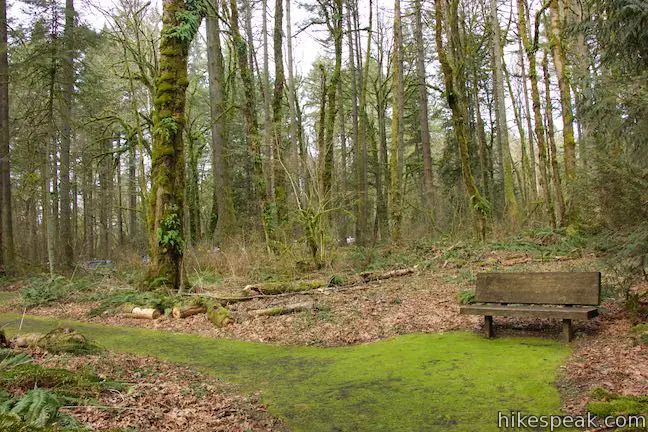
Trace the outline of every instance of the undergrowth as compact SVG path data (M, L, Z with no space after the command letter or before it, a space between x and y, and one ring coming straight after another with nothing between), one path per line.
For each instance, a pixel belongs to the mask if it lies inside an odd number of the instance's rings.
M62 406L78 406L93 402L100 393L107 390L121 390L126 386L122 383L112 382L87 372L73 372L65 369L47 368L35 363L28 354L3 348L0 352L0 382L2 390L0 390L0 429L4 432L77 432L89 430L68 414L60 412Z

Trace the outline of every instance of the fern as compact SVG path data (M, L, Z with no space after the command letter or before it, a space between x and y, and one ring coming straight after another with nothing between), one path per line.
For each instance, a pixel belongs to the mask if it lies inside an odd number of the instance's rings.
M472 289L467 289L463 290L458 293L458 297L460 304L468 304L472 302L475 296L475 291Z
M18 415L24 420L39 426L44 427L49 425L54 422L59 408L64 405L57 395L46 390L42 389L33 389L26 393L16 404L12 409L11 412Z
M15 353L10 350L3 350L0 353L0 371L7 370L20 365L30 363L32 362L32 358L28 355L24 353ZM10 351L6 353L5 351Z

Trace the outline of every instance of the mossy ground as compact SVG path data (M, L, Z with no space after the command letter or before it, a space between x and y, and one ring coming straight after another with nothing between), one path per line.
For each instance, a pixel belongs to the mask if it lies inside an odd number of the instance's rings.
M155 357L188 365L227 381L239 384L245 392L261 391L271 413L284 419L295 431L484 431L497 430L497 411L516 411L547 414L560 412L559 394L553 384L558 366L570 352L569 348L558 343L535 339L507 338L488 340L470 333L414 334L370 344L336 348L288 347L127 328L111 327L41 318L27 317L23 325L23 332L45 331L59 325L72 326L108 349ZM16 319L14 314L0 314L0 323Z

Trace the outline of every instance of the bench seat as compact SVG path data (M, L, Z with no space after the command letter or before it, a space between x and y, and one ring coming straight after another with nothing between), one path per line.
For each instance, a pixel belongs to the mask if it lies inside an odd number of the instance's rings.
M472 303L472 304L461 307L460 312L462 314L495 316L516 316L529 317L552 318L578 320L584 320L593 318L598 316L598 308L591 306L552 306L530 305L509 305L481 303Z
M601 276L599 272L550 272L528 273L478 273L474 301L460 308L460 314L483 315L485 322L484 327L487 337L493 337L494 333L493 316L517 316L561 319L563 323L563 332L565 341L571 341L573 337L572 321L590 319L598 316L598 306L600 302L600 280Z

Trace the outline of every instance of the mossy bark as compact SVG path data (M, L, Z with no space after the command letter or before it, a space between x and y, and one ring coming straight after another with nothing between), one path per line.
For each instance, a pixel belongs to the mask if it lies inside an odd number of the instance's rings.
M400 0L394 0L394 47L392 61L393 74L392 87L392 99L391 150L389 165L390 176L389 205L391 221L391 241L399 241L401 237L402 213L403 209L402 180L404 163L403 158L403 143L404 97L402 39Z
M183 214L185 181L183 132L185 125L185 113L186 89L188 84L187 69L187 61L190 44L195 34L192 24L200 23L198 17L190 15L198 11L188 9L184 0L164 0L163 5L163 26L161 31L159 72L156 81L156 88L151 176L152 180L151 194L149 200L149 238L151 253L151 263L148 276L149 288L164 284L178 291L185 285L183 263L184 242L183 235Z
M468 139L468 118L467 99L464 90L466 86L465 75L464 54L462 48L462 40L458 23L458 0L452 0L447 5L441 0L435 0L436 17L435 36L438 54L443 73L447 100L452 112L452 119L454 131L458 142L463 178L467 194L469 198L476 231L483 240L485 237L487 220L490 213L490 203L486 200L478 189L471 169ZM444 23L447 27L446 31L448 43L447 48L443 42L444 31Z

